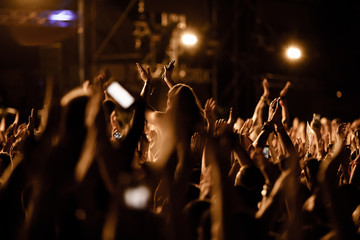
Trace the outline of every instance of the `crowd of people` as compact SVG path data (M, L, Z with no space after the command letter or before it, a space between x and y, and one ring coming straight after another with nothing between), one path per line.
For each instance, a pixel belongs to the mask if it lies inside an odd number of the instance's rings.
M269 80L263 79L263 93L250 119L234 118L231 108L227 119L217 119L216 99L208 99L203 107L191 87L182 83L176 83L172 78L174 61L164 67L163 81L168 87L166 111L157 111L148 103L153 88L150 68L136 64L144 86L130 109L122 109L106 89L113 79L109 79L103 74L99 74L91 84L87 82L63 96L59 102L52 97L52 83L48 81L44 108L36 111L32 110L27 123L20 123L18 115L9 127L0 127L1 154L0 159L0 239L197 239L201 240L212 239L360 239L360 119L344 123L337 119L320 118L317 113L306 123L296 118L290 122L286 97L291 84L287 82L277 99L269 99ZM35 120L35 113L42 116L38 125Z

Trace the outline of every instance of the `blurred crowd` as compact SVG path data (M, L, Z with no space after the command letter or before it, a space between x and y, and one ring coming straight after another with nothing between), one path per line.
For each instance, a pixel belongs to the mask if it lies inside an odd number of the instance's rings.
M133 95L135 101L124 107L120 105L126 95L108 90L115 80L101 73L91 82L87 81L58 100L53 97L53 81L48 79L43 109L31 110L27 123L19 123L19 113L14 109L1 112L2 118L0 125L0 239L197 239L201 240L212 239L360 239L360 119L345 123L338 119L328 119L316 114L306 122L297 119L289 120L289 111L297 112L288 108L286 97L292 84L288 81L276 99L269 99L269 84L266 78L262 83L263 93L250 119L235 118L230 108L228 118L219 118L215 99L209 99L202 105L191 87L172 79L174 60L164 67L163 81L168 87L168 94L162 98L167 102L166 111L158 111L148 104L152 93L152 79L150 67L137 66L143 87L141 92ZM13 115L13 121L9 124L5 115Z

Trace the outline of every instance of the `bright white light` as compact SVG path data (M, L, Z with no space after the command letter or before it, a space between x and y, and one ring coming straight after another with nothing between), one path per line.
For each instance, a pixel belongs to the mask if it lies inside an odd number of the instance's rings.
M288 58L293 59L299 59L301 56L301 52L299 48L293 47L289 47L287 51L287 54Z
M64 10L60 11L53 11L51 15L49 15L48 19L52 21L71 21L76 19L76 14L69 10Z
M186 45L191 46L196 44L198 39L197 38L194 34L187 33L183 35L182 38L182 42Z
M147 187L142 185L134 188L129 188L125 190L124 197L125 203L127 207L138 209L144 209L147 205L148 201L150 197L150 191Z
M132 105L135 101L135 99L126 89L121 86L118 82L114 81L114 82L110 84L107 88L107 91L109 95L113 98L125 109L126 109Z

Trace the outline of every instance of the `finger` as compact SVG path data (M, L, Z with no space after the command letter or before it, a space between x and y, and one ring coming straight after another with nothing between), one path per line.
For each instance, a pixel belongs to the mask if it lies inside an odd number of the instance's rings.
M34 116L34 108L32 108L31 111L30 117L33 118Z
M4 132L6 130L6 126L5 117L2 117L0 125L0 132Z
M139 71L144 72L145 72L144 68L138 63L136 63L137 66Z
M262 84L263 84L263 88L266 89L268 88L268 82L266 78L264 78Z
M170 71L172 70L171 67L175 62L175 60L172 60L167 66L167 70L171 70Z
M264 90L263 96L267 98L269 95L269 86L268 82L266 78L265 77L262 83L263 87L263 92Z
M15 118L14 123L16 123L16 125L19 121L19 112L17 112Z
M276 102L277 102L275 98L271 103L270 105L272 109L275 109L276 107Z
M151 80L152 76L151 75L151 71L149 66L147 66L147 70L148 80Z
M232 123L233 119L233 109L231 106L229 114L228 121L229 124Z
M253 124L253 120L252 119L248 119L247 123L246 121L246 126L249 128L251 128Z

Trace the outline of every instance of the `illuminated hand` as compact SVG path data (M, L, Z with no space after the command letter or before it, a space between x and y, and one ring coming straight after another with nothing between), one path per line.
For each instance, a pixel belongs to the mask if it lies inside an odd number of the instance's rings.
M282 107L286 106L286 102L285 99L284 99L291 85L292 84L288 81L282 90L281 89L280 96L280 102L279 102Z
M232 111L230 111L229 120L227 121L224 119L222 119L216 120L214 130L214 136L220 136L224 134L224 135L229 136L229 134L232 135L233 131L233 120L231 120L232 118Z
M28 121L27 130L31 133L29 134L33 134L35 130L35 123L34 112L34 108L32 108L31 113L28 119Z
M292 84L288 81L285 86L281 91L280 93L280 97L285 97L291 85Z
M228 119L227 123L228 125L232 125L233 126L235 121L233 117L233 109L231 106Z
M270 93L269 90L269 86L268 82L266 78L264 78L262 83L264 92L262 96L265 98L269 98L268 97Z
M138 71L142 80L145 82L149 81L149 83L152 79L151 72L150 73L150 68L151 67L147 66L147 71L144 70L142 66L138 63L136 63Z
M85 90L83 91L88 91L90 87L90 82L91 81L87 80L82 83L82 88Z
M337 131L337 139L340 141L344 141L346 140L347 130L348 130L346 124L347 123L342 123L338 126Z
M209 131L212 131L212 129L215 123L215 113L216 103L214 99L212 98L211 98L207 100L205 104L205 116L208 121L209 127Z
M191 138L191 142L190 147L191 145L191 150L194 152L200 150L201 150L202 144L202 140L200 134L197 132L195 132L193 136Z
M244 135L246 136L250 135L252 131L253 121L251 118L249 120L248 118L242 126L239 132L240 135Z
M216 120L214 130L214 134L215 136L219 136L223 134L227 126L227 121L224 119L218 119L220 120Z
M162 76L162 78L169 88L170 90L175 84L176 83L172 80L172 76L175 60L172 60L169 64L164 66L164 71L165 71Z
M211 98L207 100L205 104L205 112L206 118L214 119L215 117L215 113L214 113L215 111L216 103L214 99L212 98Z
M279 98L276 98L270 103L268 117L268 122L275 124L280 124L281 122L282 114L281 116L281 111L279 105Z
M169 64L164 66L164 71L165 71L163 75L163 79L166 80L170 80L172 79L171 75L172 76L175 60L172 60Z

